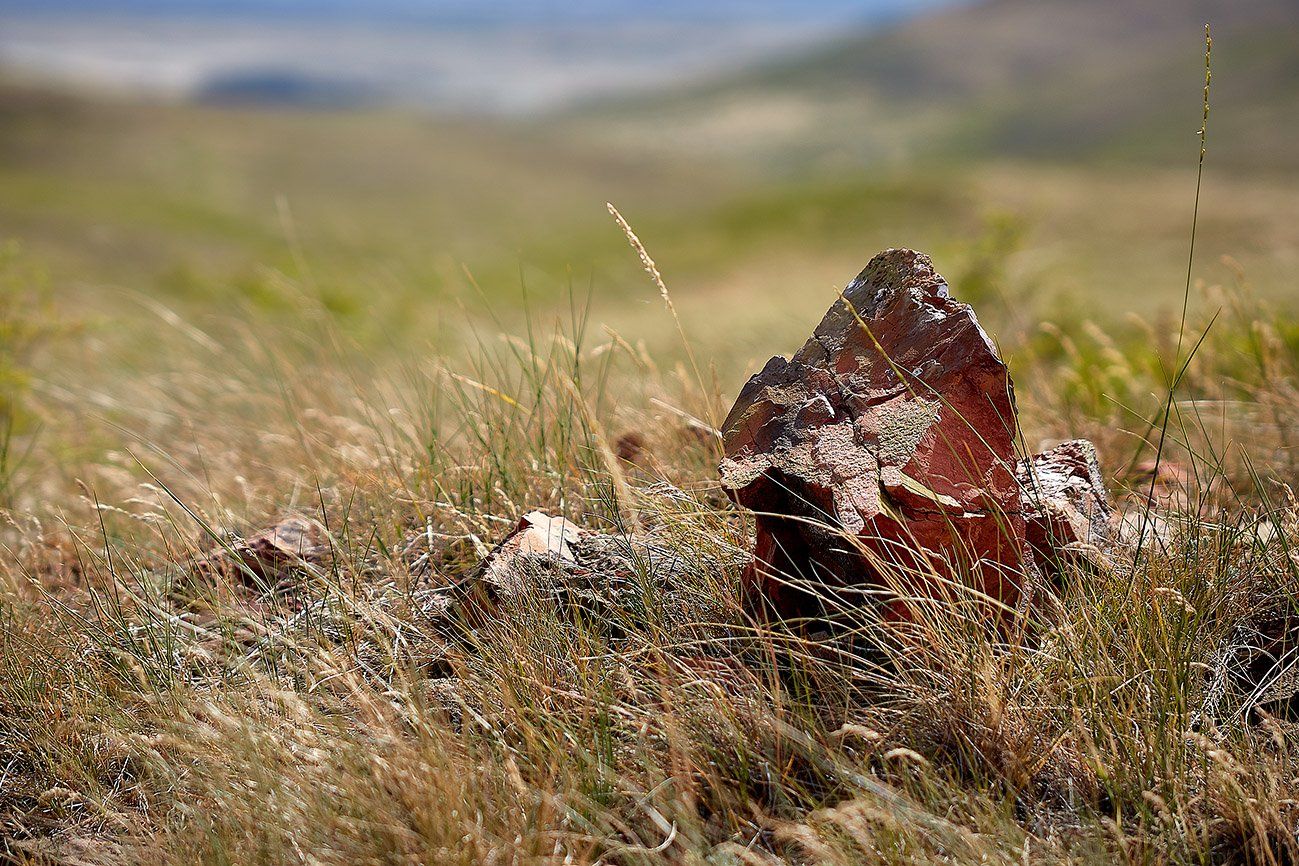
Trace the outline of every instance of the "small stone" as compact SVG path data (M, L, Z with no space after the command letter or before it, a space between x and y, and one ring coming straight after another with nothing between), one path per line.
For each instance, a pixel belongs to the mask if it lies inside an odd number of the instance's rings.
M628 431L619 436L615 442L614 454L621 461L636 465L641 463L647 458L646 445L646 439L643 433L636 431Z
M197 561L194 566L199 573L216 572L230 575L251 588L264 592L280 589L297 568L307 565L318 565L328 557L331 549L326 529L317 521L303 516L293 515L284 518L272 525L241 540L236 538L227 546L214 549Z
M1038 565L1058 574L1067 565L1087 564L1098 566L1102 564L1103 552L1112 542L1110 524L1112 512L1095 448L1088 440L1069 440L1020 462L1018 473L1024 505L1027 538Z
M498 594L517 595L526 587L522 571L529 562L543 561L576 565L574 546L587 531L562 517L551 516L539 511L532 511L525 515L513 531L495 547L484 562L481 573L482 579Z

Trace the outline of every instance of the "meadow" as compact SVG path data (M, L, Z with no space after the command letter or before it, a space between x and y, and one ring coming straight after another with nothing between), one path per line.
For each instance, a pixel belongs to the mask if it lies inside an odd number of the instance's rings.
M760 157L606 145L561 123L434 119L378 110L340 113L99 101L12 84L0 91L0 236L10 240L0 272L0 545L0 841L13 863L421 863L1294 862L1299 781L1290 758L1292 625L1299 512L1294 496L1299 334L1291 275L1299 255L1299 185L1280 169L1208 166L1187 282L1198 143L1189 117L1184 160L935 158L876 170L776 171ZM963 608L933 606L901 637L865 605L828 635L751 620L737 598L751 521L719 488L717 427L745 378L770 355L792 351L873 253L897 245L926 250L998 340L1015 379L1025 443L1092 438L1117 502L1144 508L1141 464L1155 455L1185 470L1165 504L1173 529L1166 547L1116 549L1104 569L1068 574L1018 642L997 638ZM668 584L645 572L631 604L594 613L540 595L450 634L433 611L440 588L468 576L496 542L533 508L599 528L651 532L676 560ZM198 567L204 557L291 513L320 522L329 550L272 585ZM665 275L663 296L604 207L616 203Z

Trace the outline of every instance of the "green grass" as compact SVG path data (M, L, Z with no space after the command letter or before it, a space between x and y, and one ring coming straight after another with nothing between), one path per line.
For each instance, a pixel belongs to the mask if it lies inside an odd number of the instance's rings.
M521 284L540 307L563 305L570 290L595 292L597 316L640 329L648 295L602 205L612 200L625 212L663 262L682 306L697 316L747 297L740 315L782 305L798 316L813 316L843 276L880 248L901 244L926 249L959 267L1006 220L1022 225L1019 248L1006 250L1008 268L1037 305L1085 294L1116 314L1177 306L1175 264L1182 255L1193 178L1184 170L1031 163L960 163L889 168L853 165L825 174L782 175L751 170L731 159L681 150L637 158L575 140L581 125L491 126L380 113L320 114L87 102L9 87L0 98L7 121L0 129L0 235L18 240L30 259L49 271L52 290L65 310L130 340L140 297L197 314L232 306L292 320L297 286L342 316L343 329L373 350L419 348L429 335L457 331L461 305L478 315L484 299L506 317L521 305ZM1295 186L1287 177L1211 171L1201 236L1206 263L1228 253L1242 263L1260 294L1284 298L1298 240ZM791 328L777 338L799 339Z

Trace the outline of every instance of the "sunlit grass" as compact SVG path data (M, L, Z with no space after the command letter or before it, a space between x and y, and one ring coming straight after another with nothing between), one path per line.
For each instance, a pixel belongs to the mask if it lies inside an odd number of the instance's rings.
M26 240L0 273L0 851L17 862L138 863L1287 863L1295 860L1294 638L1299 330L1284 264L1295 239L1288 182L1239 177L1208 180L1200 259L1236 251L1182 298L1177 272L1185 261L1187 173L1021 164L949 165L760 182L742 170L677 157L650 163L588 151L551 130L434 126L383 113L332 116L57 102L0 97L15 122L2 137L0 230ZM825 598L837 614L823 623L775 624L754 618L739 585L753 526L717 483L718 420L754 362L798 344L853 271L880 247L925 246L998 338L1016 382L1024 444L1085 436L1096 443L1128 536L1094 567L1066 571L1005 631L990 630L978 604L917 602L909 624L883 621L872 599ZM620 539L581 575L539 573L521 594L485 599L474 578L495 544L536 508ZM321 550L269 577L238 558L244 537L289 515L320 531ZM1140 522L1154 509L1166 533Z
M1067 575L1022 642L1002 644L960 608L928 607L909 633L880 625L868 605L832 634L799 634L752 621L738 603L738 573L749 525L716 484L716 444L687 419L708 417L712 397L681 354L647 355L634 336L597 329L584 300L519 334L483 328L452 358L416 357L376 367L305 294L298 326L243 325L239 341L215 340L183 315L156 319L149 367L81 381L36 367L24 410L43 422L31 442L39 472L6 513L0 731L7 757L0 817L11 852L87 861L188 862L835 862L1022 861L1281 862L1293 852L1293 781L1285 706L1262 712L1220 671L1263 616L1287 616L1294 599L1295 454L1288 440L1297 414L1294 321L1252 298L1243 284L1197 296L1185 332L1209 332L1176 392L1165 457L1193 470L1169 546L1132 562L1122 550L1101 573ZM1176 324L1142 322L1111 332L1074 319L1002 334L1018 385L1027 441L1090 434L1112 477L1154 452L1149 425L1159 422ZM464 578L522 513L539 507L601 530L649 531L678 557L670 585L648 580L615 616L593 616L544 595L504 607L470 633L447 631L428 606L440 587ZM195 570L194 558L287 512L307 515L327 528L331 554L297 570L290 589L267 594L234 575ZM974 269L991 307L1008 277ZM614 456L626 431L642 434L635 465Z

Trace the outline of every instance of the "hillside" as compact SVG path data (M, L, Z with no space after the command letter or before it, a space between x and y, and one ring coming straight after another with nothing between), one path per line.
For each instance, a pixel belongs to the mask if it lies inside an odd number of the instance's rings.
M427 111L491 116L536 114L592 98L644 93L792 55L822 43L844 25L875 25L955 0L821 0L811 3L771 0L703 4L600 0L562 4L523 0L498 0L488 3L436 0L217 2L213 0L116 0L112 2L0 0L0 65L47 80L65 81L95 91L113 90L175 98L342 107L400 105Z
M1291 0L1147 0L1074 3L1061 0L995 0L918 17L883 32L849 36L801 58L719 80L640 105L602 106L589 111L599 126L614 118L619 142L698 151L723 151L773 164L828 168L907 161L918 155L947 159L970 156L1193 160L1200 111L1203 23L1213 24L1215 85L1211 144L1217 165L1287 168L1299 160L1289 143L1299 128L1299 60L1292 49L1299 37L1299 11Z

